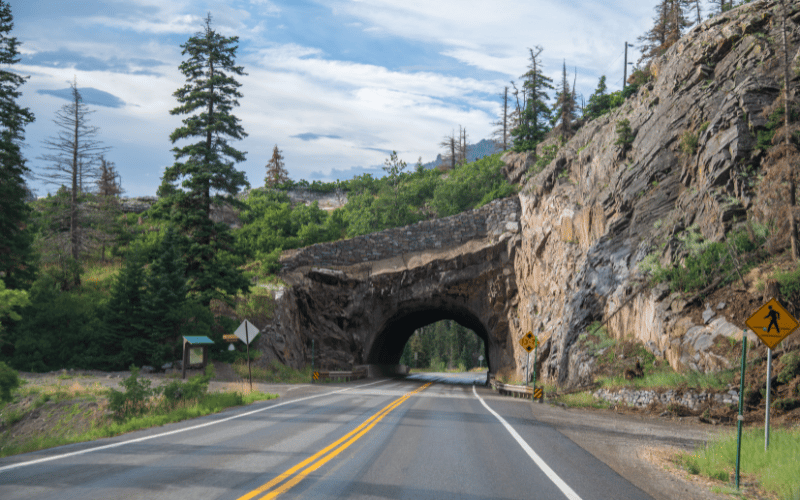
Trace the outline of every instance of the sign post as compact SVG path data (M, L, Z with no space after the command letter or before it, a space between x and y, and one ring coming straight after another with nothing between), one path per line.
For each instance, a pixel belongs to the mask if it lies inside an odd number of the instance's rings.
M533 372L533 388L534 386L533 399L537 399L536 394L536 364L538 345L538 338L537 340L537 344L534 348Z
M741 436L744 417L743 416L743 398L746 360L747 342L746 331L743 329L742 334L743 338L742 343L742 355L740 380L739 403L737 421L737 449L736 458L735 481L737 490L739 489L740 469Z
M766 401L765 428L765 452L768 448L770 424L770 402L772 359L772 350L798 327L798 322L778 301L773 298L752 315L746 322L747 326L751 329L768 348L767 360Z
M312 346L311 361L312 381L312 382L318 378L317 374L314 371L314 339L312 339Z
M530 354L538 345L538 340L530 330L519 341L520 345L527 351L526 376L526 386L528 386L529 378L528 368L530 363ZM535 372L534 374L534 390L535 388ZM535 364L534 369L535 371Z
M239 339L244 341L247 347L248 368L250 388L252 392L252 377L250 359L249 350L249 346L251 339L248 332L253 331L253 339L261 332L251 323L245 319L240 325L234 333Z
M484 358L483 355L479 355L478 360L479 358L479 368L483 369L482 368L482 362Z

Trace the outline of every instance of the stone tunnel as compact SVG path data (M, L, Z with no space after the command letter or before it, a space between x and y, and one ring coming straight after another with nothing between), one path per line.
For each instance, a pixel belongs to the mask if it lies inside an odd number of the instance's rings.
M296 368L311 363L313 339L315 366L325 370L349 370L358 365L376 365L386 369L398 365L405 344L417 328L445 319L451 319L470 329L483 339L490 374L511 373L517 368L509 336L509 321L516 321L517 291L513 257L520 244L520 202L515 196L492 202L476 210L345 240L315 245L283 253L281 259L282 269L280 276L287 285L276 293L275 312L270 324L264 328L257 347L263 354L261 362L268 363L272 358Z

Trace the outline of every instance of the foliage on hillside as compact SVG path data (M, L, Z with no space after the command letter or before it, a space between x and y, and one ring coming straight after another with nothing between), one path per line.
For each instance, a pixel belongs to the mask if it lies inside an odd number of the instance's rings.
M496 154L456 168L446 173L433 169L416 168L413 172L399 172L395 177L374 178L369 173L344 182L326 183L315 182L317 192L332 192L339 189L347 193L348 200L345 206L329 212L320 209L317 203L292 207L288 195L281 191L253 190L245 201L246 207L239 215L243 227L235 231L237 251L249 261L261 261L261 270L277 271L277 262L281 251L370 233L438 217L444 217L482 206L490 201L511 195L515 188L502 176L500 154ZM306 184L298 182L294 186Z

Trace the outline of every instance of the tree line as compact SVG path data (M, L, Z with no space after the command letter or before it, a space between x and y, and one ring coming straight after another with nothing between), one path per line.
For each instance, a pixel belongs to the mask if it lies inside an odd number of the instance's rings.
M167 229L156 236L146 235L137 239L124 229L127 219L119 210L117 198L122 191L120 178L88 117L91 113L83 101L76 82L71 83L71 101L56 113L57 136L45 141L44 169L33 174L20 151L25 125L34 121L33 113L17 104L21 85L28 79L6 69L0 70L0 105L2 113L0 196L3 239L0 243L0 279L4 304L0 311L0 355L21 369L38 371L66 366L84 368L123 369L130 363L159 366L179 353L180 334L209 332L218 337L231 326L213 317L209 307L212 301L233 302L235 295L248 293L250 282L239 267L243 260L235 254L234 238L228 225L211 219L212 206L244 207L234 196L248 184L244 174L233 166L246 158L230 142L247 136L233 111L241 97L236 76L245 75L242 67L234 64L239 37L224 37L214 30L209 13L202 29L181 45L184 59L179 68L187 83L173 93L179 104L170 114L183 116L182 123L170 136L176 161L163 173L158 202L146 215L151 223ZM80 280L88 257L99 255L105 261L107 245L117 249L126 244L124 264L108 290L98 290ZM10 34L14 22L8 2L0 0L0 61L7 67L19 62L19 41ZM31 203L25 177L34 175L60 187L55 195Z
M479 366L486 367L485 354L485 346L483 340L471 330L452 320L443 320L436 323L424 326L413 333L406 344L399 363L414 368L432 369L438 371L443 371L447 369L457 369L463 372Z
M587 100L576 94L575 85L577 74L573 74L573 82L570 87L565 60L562 66L562 77L557 85L545 75L541 57L543 47L528 48L530 63L527 70L521 77L522 82L519 88L513 80L500 95L502 100L501 113L497 121L493 123L496 127L493 138L499 150L513 150L518 152L535 151L539 144L549 137L557 137L557 142L564 143L587 121L597 118L622 105L626 99L637 92L639 87L651 79L649 67L652 60L662 55L690 28L703 20L703 12L699 0L660 0L655 8L656 13L652 29L637 39L640 43L641 56L636 66L619 91L608 92L606 75L601 75L596 89ZM715 7L713 11L708 13L709 17L730 10L735 6L733 0L713 0ZM447 136L441 146L453 145L453 137ZM750 0L744 0L735 5L748 4Z

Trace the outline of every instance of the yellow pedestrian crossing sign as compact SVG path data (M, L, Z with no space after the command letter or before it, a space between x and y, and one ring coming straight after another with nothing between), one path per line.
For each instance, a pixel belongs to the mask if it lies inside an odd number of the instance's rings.
M538 340L534 334L530 331L522 337L519 342L522 347L529 353L533 351L536 346L538 346Z
M778 301L773 298L758 310L746 321L746 325L751 329L768 348L773 349L785 338L789 335L797 328L798 324L797 320L787 311L781 305Z

